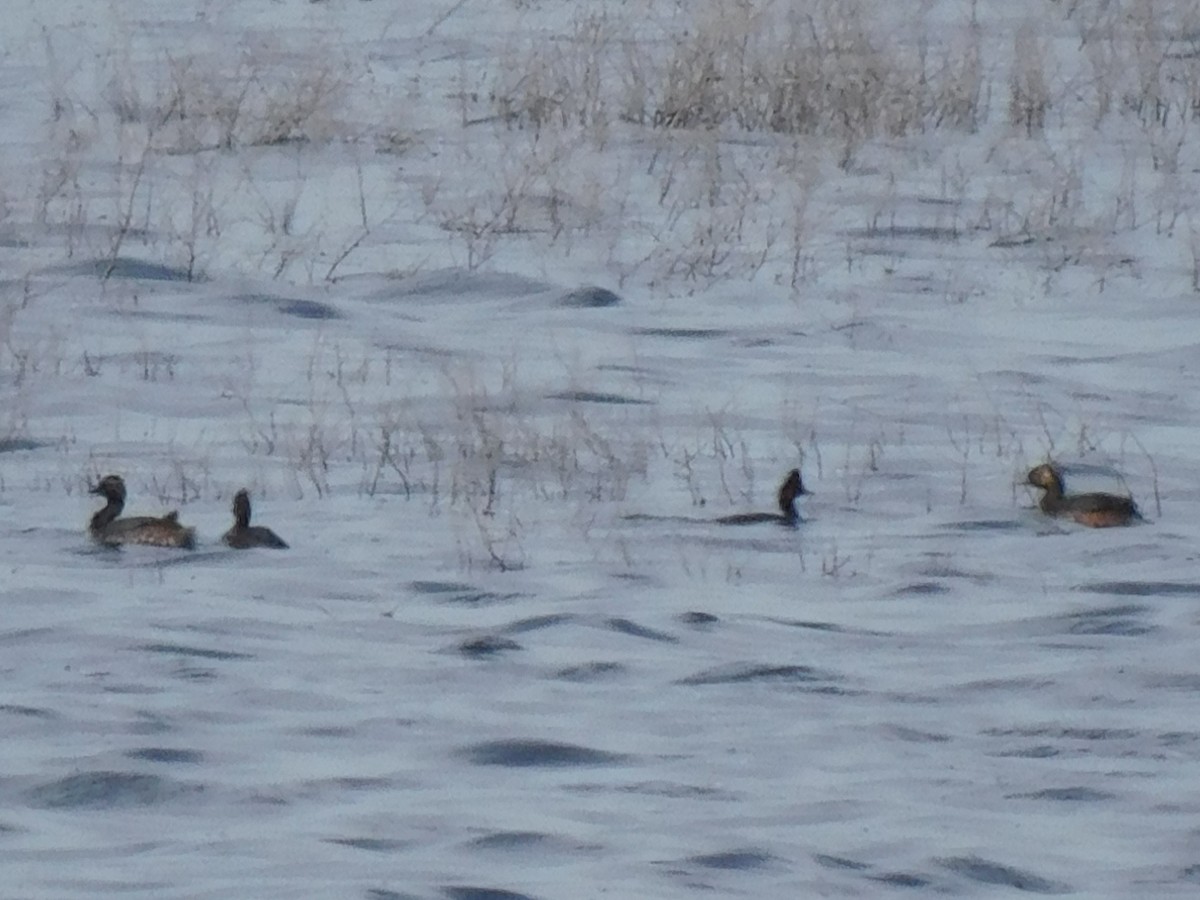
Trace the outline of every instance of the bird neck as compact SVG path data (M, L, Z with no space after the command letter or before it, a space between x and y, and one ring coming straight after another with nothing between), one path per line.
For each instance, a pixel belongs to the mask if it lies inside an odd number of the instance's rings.
M108 497L106 505L100 510L94 514L91 520L90 527L92 531L98 531L103 529L120 516L123 509L124 504L122 500L112 497Z

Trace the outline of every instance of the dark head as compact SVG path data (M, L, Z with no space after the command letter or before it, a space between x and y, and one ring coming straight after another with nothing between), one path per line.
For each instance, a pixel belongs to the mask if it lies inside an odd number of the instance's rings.
M804 487L799 469L792 469L785 478L779 489L778 496L778 502L781 512L786 516L795 516L794 501L800 496L810 494Z
M234 496L232 507L235 520L235 526L241 528L245 528L249 525L251 514L251 504L247 490L241 489Z
M98 484L89 490L89 494L104 496L109 502L124 503L126 496L126 488L122 476L110 474L101 479Z
M1062 476L1056 468L1050 463L1044 463L1030 470L1027 476L1027 484L1046 490L1050 495L1062 495L1064 488Z
M270 529L262 526L250 526L251 506L248 490L242 488L235 494L232 505L235 521L233 526L226 533L222 539L225 544L236 549L245 549L257 547L264 547L286 549L289 545Z

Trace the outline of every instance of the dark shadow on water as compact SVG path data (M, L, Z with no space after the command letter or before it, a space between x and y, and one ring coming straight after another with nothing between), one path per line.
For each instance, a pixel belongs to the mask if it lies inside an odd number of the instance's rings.
M173 673L176 678L198 682L212 680L217 677L217 673L215 669L194 665L179 665Z
M648 796L661 797L675 799L698 798L714 798L733 799L729 793L720 789L709 786L694 785L660 781L630 784L619 788L620 792Z
M732 801L739 798L729 791L713 787L666 781L646 781L617 786L616 790L621 793L673 799L719 799L725 801ZM612 784L585 784L568 785L564 790L586 794L607 793L613 790Z
M548 614L530 617L518 620L506 626L502 629L505 633L518 634L542 630L571 622L576 619L573 615L562 613Z
M646 327L633 329L632 333L645 336L687 339L710 339L724 337L730 333L723 329Z
M495 849L504 850L527 849L554 842L556 839L544 833L529 831L511 831L507 832L497 832L474 839L469 842L469 846L478 849L491 850Z
M342 726L310 726L312 727L297 728L293 733L306 737L340 739L351 737L356 734L356 729L352 727Z
M461 593L474 593L477 589L472 585L463 583L431 581L414 581L409 583L409 588L417 593L432 594Z
M1038 745L1034 746L992 754L1001 758L1013 758L1042 759L1051 758L1060 755L1061 751L1049 745Z
M790 627L823 632L836 633L844 633L847 629L841 626L831 623L803 620L791 620L775 618L772 617L765 620L773 623Z
M486 658L496 656L502 653L522 650L523 648L520 644L513 640L495 635L485 635L465 640L458 645L458 652L466 656L474 658Z
M670 634L645 627L625 618L614 617L604 621L607 629L617 633L664 643L678 643L678 638Z
M1004 886L1031 893L1053 895L1067 893L1072 889L1066 884L1049 880L1025 871L993 862L975 856L942 858L936 861L952 872L976 882L983 884Z
M665 380L665 376L656 369L645 366L630 365L610 363L602 363L595 366L596 370L602 372L616 372L620 373L652 377L659 381Z
M285 297L269 294L250 293L237 296L236 300L245 303L272 306L280 313L299 318L313 320L337 320L346 318L339 310L327 304L316 301Z
M921 570L919 574L927 578L951 578L968 580L978 584L985 584L993 580L994 576L984 573L974 573L947 565L933 564Z
M438 596L443 602L473 606L480 606L511 601L520 597L518 593L501 594L480 590L468 584L430 581L416 581L409 583L409 588L417 593Z
M825 854L814 854L813 859L820 865L826 868L838 870L864 871L871 867L867 864L844 857Z
M919 889L928 887L932 885L932 880L926 877L909 873L897 872L866 876L871 880L894 887L909 889Z
M1084 592L1123 596L1200 596L1200 583L1185 582L1139 581L1108 581L1081 585L1075 589Z
M1163 747L1179 748L1181 747L1192 748L1200 743L1200 732L1192 731L1174 731L1162 733L1157 736L1157 740Z
M26 438L12 437L0 438L0 453L6 453L35 450L49 445L46 443Z
M1039 238L1026 233L1019 233L1011 235L1003 236L991 242L988 246L992 248L1009 249L1031 245L1038 242ZM1051 239L1047 237L1039 240L1049 241Z
M213 650L168 643L151 643L137 646L133 649L156 653L222 661L254 659L253 655L233 651Z
M643 400L610 393L581 390L573 390L554 393L546 395L546 399L555 400L562 400L574 402L616 405L650 405L651 401Z
M838 634L850 634L862 636L889 637L892 633L856 628L850 628L840 624L808 620L795 620L772 617L762 617L763 621L792 628Z
M428 900L419 896L406 893L402 893L385 889L368 889L363 896L368 900Z
M1150 611L1147 606L1126 605L1082 611L1065 615L1058 618L1066 625L1066 632L1073 635L1104 635L1134 637L1149 634L1157 630L1157 626L1145 621L1145 617Z
M153 805L173 799L182 793L195 789L158 776L138 773L105 771L95 771L75 774L32 789L26 795L30 806L47 809L105 809Z
M687 862L708 868L724 870L737 870L741 871L762 868L777 859L770 854L759 850L748 849L721 852L688 857Z
M679 680L675 684L691 686L754 683L774 683L801 686L808 690L831 693L843 693L842 689L835 687L834 683L841 681L841 677L833 673L801 665L781 665L777 666L745 663L713 668Z
M395 788L393 780L387 777L345 776L310 780L301 783L299 793L306 798L334 804L349 802L344 795L348 793L357 793L382 794Z
M440 889L441 893L452 900L536 900L529 895L504 889L468 886L447 886Z
M8 249L24 249L33 245L30 241L22 237L16 231L6 230L0 233L0 247Z
M411 846L412 842L392 839L368 838L325 838L325 843L373 852L394 852Z
M1157 689L1174 690L1189 693L1195 693L1200 692L1200 673L1174 673L1156 676L1146 679L1147 686Z
M1048 800L1060 802L1095 802L1113 799L1117 795L1080 786L1046 789L1034 792L1005 795L1005 799L1019 799Z
M597 287L582 287L561 296L556 302L557 306L567 308L604 308L616 306L622 303L621 297L612 291Z
M1035 738L1043 737L1090 742L1108 740L1130 740L1139 736L1140 732L1129 729L1090 728L1047 726L1043 727L1013 728L992 728L981 730L981 734L994 737L1012 737Z
M128 751L124 754L128 758L154 762L173 764L197 764L203 762L203 754L197 751L168 748L150 747L152 748L141 748Z
M119 314L124 317L134 318L152 321L192 323L206 323L212 320L212 316L199 313L169 312L153 310L124 310Z
M901 741L912 743L948 743L951 739L948 734L924 731L900 725L891 725L886 729L893 737Z
M554 676L556 679L580 683L595 681L622 674L627 670L621 663L597 661L564 668L557 671Z
M642 513L632 513L619 516L622 521L637 522L664 522L683 523L695 525L702 525L713 524L711 520L692 517L669 515L662 515Z
M304 319L315 320L336 320L345 318L343 314L332 306L319 302L300 299L282 300L277 305L278 311L284 314Z
M872 239L891 238L913 240L924 240L940 242L956 242L961 236L960 230L954 227L910 225L888 225L886 226L843 229L841 233L846 237L862 239Z
M466 845L471 850L527 854L537 853L538 857L528 856L531 862L544 860L546 854L555 853L566 853L571 854L587 851L596 851L604 848L595 844L585 844L554 835L533 831L503 831L490 833L469 841Z
M699 611L690 611L681 614L676 618L683 624L694 627L705 627L714 625L719 623L720 619L715 615L710 613Z
M13 704L0 704L0 714L14 715L35 718L55 718L56 714L49 710L39 708Z
M117 257L113 259L99 259L86 261L59 268L61 271L72 274L93 275L99 277L168 282L199 282L204 280L202 276L196 275L189 279L187 270L179 267L173 267L128 257Z
M1000 532L1021 530L1024 526L1020 520L976 520L948 523L939 526L943 530L966 532Z
M466 594L452 596L445 598L445 602L470 606L483 606L510 602L522 598L520 593L500 593L483 591Z
M924 581L922 582L916 582L902 587L893 592L892 596L898 597L909 596L931 596L949 593L951 589L947 586L938 582L930 581Z
M470 761L478 765L493 765L516 768L589 766L618 764L629 760L628 756L572 744L528 739L515 739L485 742L468 747L462 752Z

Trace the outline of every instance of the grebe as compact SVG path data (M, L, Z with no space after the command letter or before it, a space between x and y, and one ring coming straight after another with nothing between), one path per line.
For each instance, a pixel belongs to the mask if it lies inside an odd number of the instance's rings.
M93 515L89 524L89 532L93 539L106 546L115 547L128 543L188 549L195 549L195 529L179 524L177 511L172 511L161 517L140 516L120 518L126 498L126 489L123 479L117 475L107 475L89 493L106 497L106 506Z
M270 529L262 526L250 526L251 505L247 489L240 489L234 497L232 507L235 521L233 527L223 535L222 540L225 544L235 549L245 549L259 547L287 549L289 545Z
M1132 498L1105 493L1089 493L1068 496L1064 495L1064 483L1060 471L1050 462L1035 467L1028 473L1027 483L1045 491L1038 504L1042 512L1052 517L1068 517L1083 525L1096 528L1128 525L1132 520L1142 518Z
M811 493L805 489L798 469L792 469L787 475L778 490L777 500L780 513L752 513L738 514L721 517L715 520L718 524L735 525L744 525L766 523L774 523L793 527L801 520L795 505L797 498Z

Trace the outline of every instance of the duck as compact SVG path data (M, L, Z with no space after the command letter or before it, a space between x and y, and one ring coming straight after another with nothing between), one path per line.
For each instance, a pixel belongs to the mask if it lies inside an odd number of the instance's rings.
M772 523L793 527L799 523L800 517L795 504L800 496L811 494L804 487L799 469L792 469L785 477L778 490L777 499L780 512L776 513L747 513L724 516L715 520L718 524L729 525L744 525Z
M1044 491L1039 503L1042 513L1052 517L1067 517L1082 525L1095 528L1122 526L1142 517L1132 498L1105 493L1090 493L1065 496L1063 478L1059 469L1052 463L1043 463L1030 470L1025 482Z
M289 545L270 529L262 526L253 526L249 524L251 516L251 505L248 491L244 487L235 494L232 505L234 517L234 525L223 535L222 540L228 546L235 549L247 549L257 547L280 549L287 549Z
M195 549L195 529L182 525L178 520L178 511L172 511L160 517L140 516L120 518L126 498L126 487L121 475L110 474L101 479L97 485L89 490L90 494L104 496L107 504L92 516L89 525L89 533L97 543L110 547L118 547L124 544L138 544L185 549Z

